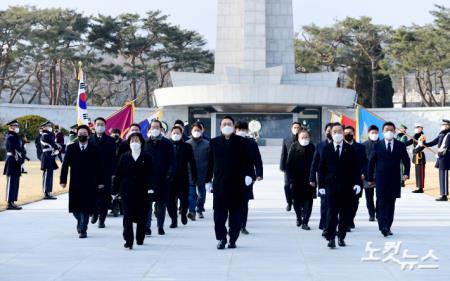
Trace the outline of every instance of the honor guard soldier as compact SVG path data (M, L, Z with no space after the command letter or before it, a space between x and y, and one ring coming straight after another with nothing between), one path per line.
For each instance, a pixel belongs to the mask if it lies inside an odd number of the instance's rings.
M55 136L53 132L53 123L47 121L41 125L43 129L40 141L42 149L41 164L41 169L43 172L43 178L42 183L43 185L44 199L58 199L51 195L52 190L53 186L53 171L58 169L55 158L59 153L59 148L55 141Z
M18 210L23 209L14 203L18 198L19 184L21 173L21 167L24 162L24 154L22 140L19 135L19 124L17 120L14 120L6 124L8 127L8 132L6 136L6 152L7 156L4 169L4 173L7 177L6 195L7 207L8 210Z

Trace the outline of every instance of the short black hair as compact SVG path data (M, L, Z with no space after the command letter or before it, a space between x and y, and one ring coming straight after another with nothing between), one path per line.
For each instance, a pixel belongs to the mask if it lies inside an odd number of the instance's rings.
M162 129L163 128L162 123L160 120L156 119L152 119L150 123L151 126L151 123L159 123L159 125Z
M328 127L332 127L333 125L334 124L330 122L326 124L324 128L324 131L326 131Z
M234 119L229 115L227 115L223 117L221 122L226 119L227 119L231 120L233 124L235 123Z
M247 122L243 121L237 121L235 125L235 129L246 130L248 130L249 129L248 124Z
M131 129L133 127L138 127L140 131L141 129L140 124L136 123L132 123L129 127Z
M104 122L106 125L107 122L105 118L101 117L97 117L94 121L94 123L98 120L100 120Z
M121 130L118 128L113 128L109 131L113 134L121 134Z
M79 130L82 129L86 129L88 133L88 136L91 132L90 128L86 125L79 125L77 128L77 134Z
M331 123L331 128L333 128L337 126L340 126L344 131L344 126L340 123L338 122L334 122L336 123Z
M196 127L200 129L201 130L203 130L203 127L200 122L196 122L191 125L191 130L195 128Z
M345 126L344 130L347 129L349 129L353 131L354 134L355 132L355 128L353 126L347 125L349 126Z
M179 126L174 126L171 128L171 132L172 132L177 129L180 130L181 133L183 133L183 129Z
M395 124L393 122L389 121L388 121L384 123L382 127L383 131L385 127L388 126L392 126L394 129L395 131L396 127Z
M297 121L293 121L295 122L292 122L291 127L295 125L299 125L301 128L301 123Z
M375 125L370 125L368 129L368 132L375 130L375 131L379 132L379 128Z
M184 122L182 120L178 119L174 122L174 127L176 125L180 125L184 127Z
M130 144L132 136L133 137L138 137L141 143L141 148L143 147L145 143L145 139L143 137L141 133L133 132L135 133L133 133L128 136L127 143Z

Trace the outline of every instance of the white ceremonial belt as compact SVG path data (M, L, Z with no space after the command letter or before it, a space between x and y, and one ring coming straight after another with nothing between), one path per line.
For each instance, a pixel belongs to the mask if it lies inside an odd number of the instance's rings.
M51 148L46 148L41 151L46 152L53 151L53 149Z
M10 152L7 152L7 156L14 156L14 154Z

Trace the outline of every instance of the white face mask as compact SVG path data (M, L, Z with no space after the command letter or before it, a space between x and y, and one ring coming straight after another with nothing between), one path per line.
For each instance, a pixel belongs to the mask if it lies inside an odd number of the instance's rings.
M17 135L20 131L20 128L18 127L14 129L14 131Z
M223 135L227 136L231 135L234 131L234 128L231 126L226 126L222 128L221 131Z
M192 132L193 139L194 138L200 138L202 134L202 133L198 131L196 131Z
M394 137L394 133L391 131L387 131L383 133L385 139L390 140L392 140Z
M415 134L417 134L421 132L421 129L417 128L414 130Z
M377 141L379 137L379 134L375 133L369 135L369 139L372 141Z
M236 131L236 135L243 137L247 137L248 134L244 131Z
M134 152L140 151L141 148L141 144L139 143L134 142L130 143L130 149Z
M343 138L343 134L333 134L332 136L333 140L335 143L339 143L342 142Z
M150 132L150 136L154 137L158 137L161 133L162 132L158 129L151 129Z
M181 140L181 135L179 134L173 134L172 133L171 138L173 141L177 141Z
M442 130L447 130L447 125L441 125L441 130L444 131Z
M301 139L299 142L301 146L308 146L310 142L310 139Z
M53 128L51 127L50 127L46 129L48 130L46 131L53 132Z
M299 130L295 128L292 128L291 131L293 135L299 134L298 133Z
M105 126L103 126L99 125L101 126L96 126L95 129L96 132L100 134L103 134L105 131Z

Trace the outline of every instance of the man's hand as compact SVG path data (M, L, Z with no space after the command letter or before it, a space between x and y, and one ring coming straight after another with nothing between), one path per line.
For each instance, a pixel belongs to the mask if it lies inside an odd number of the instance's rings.
M370 187L371 187L375 186L375 182L373 181L369 181L368 183Z
M62 183L59 185L63 188L66 188L66 183Z
M206 190L210 193L214 192L213 191L212 183L210 182L206 183L205 186Z
M309 186L316 187L316 183L311 181L309 184L311 185Z
M319 195L326 195L326 192L324 188L320 188L318 191Z
M361 191L361 187L359 185L355 185L353 188L353 190L354 190L356 195L358 195Z
M403 178L404 181L409 180L409 176L408 175L404 175Z

